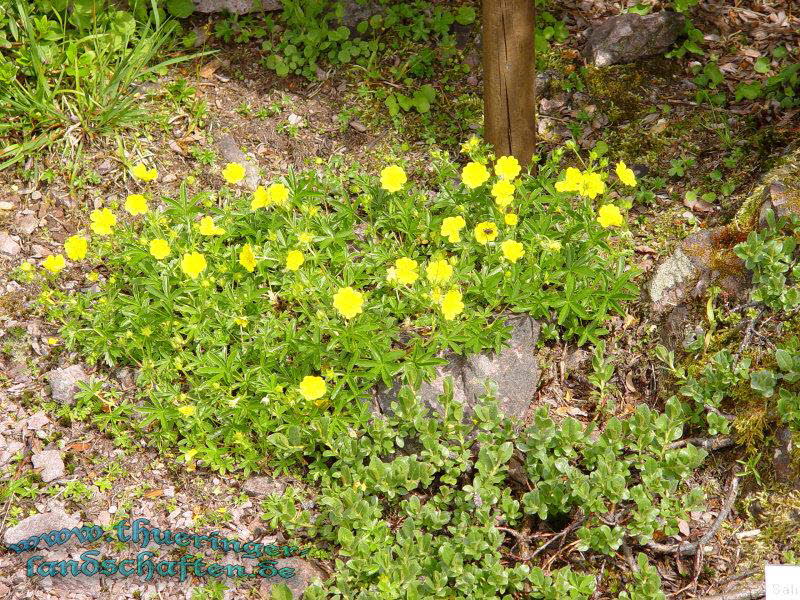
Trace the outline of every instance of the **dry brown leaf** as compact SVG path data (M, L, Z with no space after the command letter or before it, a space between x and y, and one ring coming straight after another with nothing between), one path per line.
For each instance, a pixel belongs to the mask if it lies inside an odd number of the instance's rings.
M199 70L199 74L202 78L207 79L211 79L214 75L215 71L220 67L222 63L218 59L213 59Z
M68 446L68 449L77 452L83 452L89 449L92 446L88 443L84 442L80 442L78 443L74 443Z
M685 197L683 201L684 206L688 208L693 211L707 214L712 213L716 211L716 207L705 201L699 198L687 198Z
M163 489L158 488L160 489L154 489L147 492L144 495L145 498L152 499L162 496L164 493Z
M678 523L678 528L681 533L685 536L689 536L691 532L689 525L685 520L679 520Z
M633 382L633 374L630 370L626 375L625 380L625 387L627 392L636 394L637 390Z

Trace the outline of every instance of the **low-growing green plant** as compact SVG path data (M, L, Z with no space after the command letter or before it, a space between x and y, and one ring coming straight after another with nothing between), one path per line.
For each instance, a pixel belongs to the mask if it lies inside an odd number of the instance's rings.
M692 447L670 448L669 444L681 435L680 417L672 402L661 415L642 405L626 420L611 419L599 435L572 418L555 423L544 406L536 411L532 425L522 431L497 412L497 405L488 397L476 408L470 422L465 422L463 406L452 399L452 387L446 385L440 418L431 418L408 387L401 390L390 417L370 422L363 431L327 437L316 460L309 464L308 477L318 485L314 514L300 507L303 498L290 489L265 501L263 519L295 536L306 535L314 545L332 549L336 560L334 573L326 582L313 585L303 596L310 599L335 598L540 598L544 599L591 598L599 582L595 574L578 572L567 566L545 573L530 556L514 554L513 548L528 535L523 523L533 523L534 531L572 520L577 524L578 551L612 555L623 541L645 544L658 533L675 534L678 520L698 506L702 496L698 489L686 490L686 479L702 461L706 452ZM639 573L629 577L629 583L620 598L663 598L657 573L640 554ZM512 460L521 461L524 482L510 474ZM611 512L626 515L625 525L604 523Z
M17 0L5 18L13 44L10 51L0 53L0 109L6 117L0 127L0 135L9 141L0 150L0 169L5 168L56 142L79 146L85 139L108 134L118 129L139 124L148 118L148 113L138 105L135 84L151 73L188 58L176 57L151 65L172 35L173 25L155 20L139 25L130 13L113 9L87 13L89 4L83 1L70 9L53 5L38 14L31 14L27 1Z
M751 297L754 302L776 311L788 311L797 308L800 303L800 290L797 285L800 280L800 252L798 252L797 235L800 231L800 220L796 216L777 218L772 210L768 210L765 217L766 226L759 231L752 231L745 242L738 244L735 249L736 255L743 260L746 268L752 272L753 286Z
M444 156L434 155L431 165L432 188L421 189L407 184L405 172L396 164L383 170L380 181L352 170L347 174L289 173L285 178L248 195L235 186L193 191L185 181L177 198L163 198L163 208L145 194L133 194L124 202L127 212L139 216L119 226L110 207L92 213L92 240L77 234L64 244L69 259L87 261L102 267L105 277L78 295L49 290L41 296L62 323L66 345L81 349L90 362L138 367L141 425L150 429L160 448L176 448L216 470L256 469L264 458L285 468L313 450L319 438L368 420L367 399L378 382L390 386L398 378L415 386L432 375L445 350L463 354L501 348L510 333L503 314L526 313L554 324L553 334L582 343L599 340L610 315L624 313L623 303L634 296L633 271L610 237L624 221L618 208L607 202L596 213L589 195L599 204L608 192L601 163L567 171L566 180L556 182L558 167L554 157L534 176L522 174L515 159L498 159L492 174L483 163L473 161L462 170ZM101 425L111 427L128 417L132 405L105 401ZM45 271L59 272L66 263L62 255L45 258ZM242 165L230 164L222 174L237 183L245 175ZM158 174L139 164L133 173L148 179Z

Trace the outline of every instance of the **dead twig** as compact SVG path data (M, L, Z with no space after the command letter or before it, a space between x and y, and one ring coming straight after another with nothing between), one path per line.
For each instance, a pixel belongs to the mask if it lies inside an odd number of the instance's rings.
M743 589L710 596L697 597L695 600L757 600L765 597L766 591L763 582L761 584Z
M730 513L737 495L739 479L738 475L734 475L731 481L730 488L721 510L716 520L708 531L696 543L683 543L676 545L670 545L653 542L648 543L647 547L656 552L664 554L675 554L679 556L693 556L707 544L716 533Z
M738 360L744 349L748 346L753 335L756 324L763 314L764 310L759 308L757 315L749 320L743 339L735 355L735 360Z
M755 568L757 569L751 569L738 574L733 575L723 579L717 583L717 588L733 582L748 578L763 572L763 568L761 569Z
M549 547L555 541L563 539L573 531L583 524L585 517L581 516L575 520L566 528L549 540L537 548L530 556L528 560L532 559Z
M638 565L635 560L633 556L630 546L626 543L624 541L621 547L625 558L630 568L633 573L637 573L639 570Z
M510 534L514 537L521 541L529 541L529 537L513 529L507 527L499 526L494 527L499 530Z
M684 447L690 444L711 451L727 448L733 446L735 443L732 438L725 436L718 436L708 438L692 437L670 443L667 447L667 449L672 449Z

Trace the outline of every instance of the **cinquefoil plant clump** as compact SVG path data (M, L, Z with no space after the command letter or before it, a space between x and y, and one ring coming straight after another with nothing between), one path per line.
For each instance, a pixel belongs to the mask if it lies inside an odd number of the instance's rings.
M201 459L214 470L254 469L265 456L284 468L313 450L318 440L369 420L366 399L379 381L389 385L397 378L414 385L431 376L444 349L463 354L501 348L509 333L501 313L526 313L551 322L551 334L593 342L606 332L602 325L636 290L624 255L609 242L624 223L620 209L603 199L608 192L604 164L569 169L559 182L555 160L544 166L536 177L524 174L515 158L485 158L474 140L467 148L477 158L461 169L443 156L434 157L430 190L411 186L401 165L385 166L379 178L367 175L335 176L328 171L292 173L248 194L240 188L246 169L232 162L221 173L226 183L216 190L198 190L186 181L177 198L156 198L148 193L149 182L158 177L156 168L138 164L131 173L141 182L142 192L129 195L122 206L92 211L90 233L69 237L63 254L47 257L42 266L53 274L67 267L67 259L94 265L93 285L70 297L54 291L43 296L63 324L64 341L93 361L137 367L142 421L162 448L180 448L187 461ZM619 164L616 172L627 185L636 185L632 171Z

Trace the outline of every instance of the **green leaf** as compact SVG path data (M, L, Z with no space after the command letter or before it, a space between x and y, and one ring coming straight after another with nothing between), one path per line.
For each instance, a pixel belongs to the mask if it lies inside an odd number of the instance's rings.
M754 68L756 72L764 74L770 70L771 66L771 62L769 58L761 56L757 59L754 64Z
M764 369L756 372L751 373L751 388L759 393L763 396L769 398L774 394L774 389L778 379L776 375L773 371Z
M176 18L186 18L193 14L195 7L193 0L167 0L166 7L169 13Z
M469 6L461 6L457 11L455 17L456 22L462 25L468 25L472 23L476 20L476 11L473 7Z
M743 99L752 100L756 100L761 96L763 91L760 83L756 82L757 83L745 84L743 83L738 85L735 92L735 99L737 102Z
M293 595L290 589L287 585L282 583L272 585L270 590L271 594L271 600L293 600Z

